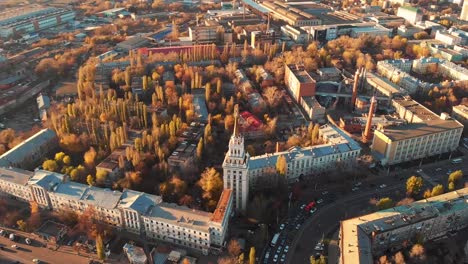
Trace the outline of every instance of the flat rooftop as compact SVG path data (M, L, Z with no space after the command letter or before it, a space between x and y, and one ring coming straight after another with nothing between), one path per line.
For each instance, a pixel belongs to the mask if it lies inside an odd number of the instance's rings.
M82 200L88 203L93 204L100 207L108 209L112 209L116 208L116 207L119 202L122 193L117 191L113 191L109 189L105 189L94 187L89 187L86 192L81 199Z
M211 218L212 214L207 212L202 211L189 208L185 206L180 206L176 204L162 202L157 206L153 207L151 211L148 215L150 218L154 219L159 222L171 222L176 225L193 229L198 230L204 232L209 232L209 222Z
M214 222L221 223L225 217L226 210L229 205L229 200L231 199L232 191L231 189L224 189L221 195L216 208L214 212L211 217L210 221Z
M291 71L301 83L311 83L315 82L315 81L301 66L293 64L289 64L291 65L287 65L288 67Z
M35 174L34 173L29 171L16 168L8 167L10 168L0 167L0 180L1 180L14 183L20 185L26 185L31 177Z
M373 263L372 244L372 238L373 234L377 234L405 227L429 219L444 215L456 214L457 210L466 210L468 207L468 188L462 189L412 203L412 204L400 206L370 214L346 220L341 222L341 240L340 245L341 253L341 263L345 264L350 263L354 263L369 264Z
M402 88L386 79L375 74L370 72L366 72L366 79L367 83L375 88L380 91L384 93L392 95L395 94L406 94L406 91L402 89Z

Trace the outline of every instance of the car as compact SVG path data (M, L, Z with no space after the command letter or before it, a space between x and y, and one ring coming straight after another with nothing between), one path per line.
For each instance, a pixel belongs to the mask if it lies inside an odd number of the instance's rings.
M423 171L422 169L418 169L419 170L415 171L419 173Z
M318 210L316 208L312 208L310 211L310 214L312 214L316 212Z
M452 173L452 170L449 169L446 174L449 175Z
M279 254L281 252L282 248L282 246L279 246L277 249L277 253Z
M283 252L286 253L289 251L289 247L287 244L284 248Z
M388 186L386 184L382 184L378 187L382 189L386 187Z
M301 225L299 222L296 226L296 229L299 230Z
M35 122L40 122L41 120L36 118L32 120Z
M358 182L353 185L357 187L358 187L362 185L362 182Z
M35 263L40 263L42 262L38 259L33 259L32 261Z
M353 187L352 190L354 192L358 191L360 189L357 187Z
M318 251L323 251L323 247L322 247L318 245L313 248Z
M323 199L319 199L318 201L317 199L317 204L319 204L323 203Z
M11 248L18 249L19 247L15 244L14 243L11 247Z
M276 253L273 259L273 262L277 262L278 260L278 256Z
M434 171L438 172L442 170L442 168L436 168L436 170Z
M304 210L304 209L306 206L306 204L302 204L304 205L301 205L300 209L303 210Z
M285 227L284 223L283 225L282 223L279 228L281 230L283 230Z
M27 245L31 245L32 243L31 239L27 238L25 238L25 242Z
M322 195L325 195L329 193L329 192L325 190L325 191L322 192Z
M2 245L0 245L0 250L4 250L4 246Z
M285 262L286 255L284 253L281 257L281 260L280 260L282 263Z

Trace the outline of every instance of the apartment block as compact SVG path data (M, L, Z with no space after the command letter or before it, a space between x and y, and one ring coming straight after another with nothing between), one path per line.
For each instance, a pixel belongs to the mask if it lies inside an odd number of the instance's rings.
M463 125L457 121L450 118L448 114L442 113L440 117L409 97L393 99L392 104L400 118L405 119L409 124L377 128L374 132L374 137L371 149L379 161L385 165L392 165L452 151L456 149L459 143L461 135L463 131Z
M401 249L404 245L409 245L417 239L422 242L428 242L454 233L468 226L468 188L464 188L459 190L415 202L408 205L400 206L370 214L346 220L340 223L339 243L340 251L340 255L339 264L346 264L351 263L370 264L375 263L374 260L389 252L396 252Z

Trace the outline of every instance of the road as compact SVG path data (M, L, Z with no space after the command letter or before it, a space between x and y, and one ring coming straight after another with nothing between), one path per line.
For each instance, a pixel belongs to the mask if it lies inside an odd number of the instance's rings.
M399 171L395 176L381 177L374 179L370 185L364 183L357 192L345 197L337 199L336 201L327 203L327 197L323 196L326 205L319 209L313 216L306 220L290 245L290 249L286 259L286 263L308 263L311 255L315 254L314 247L323 237L335 232L338 228L341 220L350 218L369 213L373 209L369 202L373 198L390 197L397 201L404 197L406 179L412 175L417 175L416 168ZM421 173L426 178L423 190L431 187L435 184L442 184L446 187L448 175L448 171L454 171L460 169L467 175L468 173L468 162L457 164L451 164L450 161L442 161L431 164L423 165ZM388 186L381 189L377 186L384 183ZM464 180L468 181L466 175ZM427 181L428 177L432 181Z
M89 259L72 253L66 253L58 251L51 250L47 248L41 246L36 242L32 245L28 245L24 243L24 238L20 238L15 242L10 241L8 238L1 236L0 239L0 244L4 245L4 250L0 250L0 254L2 258L0 263L8 263L10 262L5 262L11 260L19 261L22 263L32 263L32 260L36 258L42 261L42 263L48 263L53 264L57 263L78 264L85 264L89 262ZM15 244L21 248L19 249L14 249L10 247ZM7 261L3 262L3 259Z

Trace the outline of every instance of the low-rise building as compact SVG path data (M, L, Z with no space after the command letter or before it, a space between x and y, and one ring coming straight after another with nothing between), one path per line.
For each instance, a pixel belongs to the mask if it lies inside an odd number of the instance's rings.
M301 99L301 105L304 110L307 114L311 121L316 121L322 120L326 117L325 116L326 109L322 106L320 104L316 99L315 96L303 96Z
M121 49L125 51L128 51L136 49L142 47L146 45L150 42L148 38L137 36L132 36L121 42L116 45L116 47Z
M357 38L363 35L378 36L390 36L392 32L392 30L379 25L374 25L376 26L368 27L360 27L352 28L351 31L350 36L354 38Z
M274 1L265 1L260 4L263 8L267 9L272 15L274 19L280 20L285 22L292 26L297 26L299 27L304 26L321 25L321 20L314 16L298 8L291 6L284 2Z
M408 97L399 99L393 99L392 104L400 118L407 120L409 124L384 127L379 128L374 131L374 138L371 148L377 159L384 165L391 165L448 152L455 150L458 146L463 129L463 125L457 121L452 119L446 113L442 113L440 117L420 104Z
M353 263L370 264L375 263L373 260L388 252L396 252L416 238L421 243L432 241L458 231L468 226L468 188L464 188L459 190L422 200L406 205L396 207L346 220L340 223L339 243L340 251L340 256L339 263L344 264Z
M197 44L216 43L220 41L221 39L221 32L224 32L221 26L199 26L195 27L189 27L189 37L192 42L192 43Z
M281 32L286 36L290 37L294 42L299 43L306 43L308 39L308 35L307 32L306 32L300 28L296 28L292 26L288 25L286 25L281 27Z
M408 22L414 25L415 24L421 21L422 21L423 15L423 13L421 9L419 8L407 6L402 6L398 8L397 15L403 18Z
M130 264L148 264L148 260L143 248L141 247L136 246L132 244L126 243L123 247L123 249L127 257Z
M6 194L17 198L27 202L33 201L33 198L30 186L27 184L29 180L33 175L34 173L24 170L16 168L9 167L9 168L0 167L0 190L2 194Z

